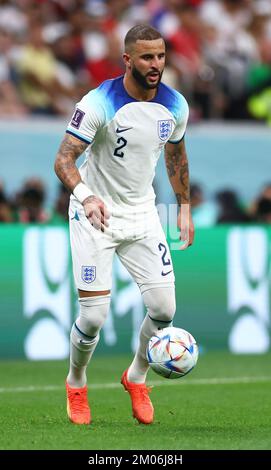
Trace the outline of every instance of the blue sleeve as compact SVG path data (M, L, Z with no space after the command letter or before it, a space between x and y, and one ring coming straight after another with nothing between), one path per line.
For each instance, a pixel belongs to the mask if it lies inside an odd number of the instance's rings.
M189 115L189 109L188 104L184 96L179 93L178 92L175 106L176 108L174 113L176 117L176 122L174 130L170 138L169 142L172 143L176 143L180 142L183 138L185 133L188 119Z

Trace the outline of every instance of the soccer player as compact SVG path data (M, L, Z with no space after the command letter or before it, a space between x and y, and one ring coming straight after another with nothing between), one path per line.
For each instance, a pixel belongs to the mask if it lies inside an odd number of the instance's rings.
M154 411L145 382L149 366L146 357L146 348L149 338L160 329L170 325L175 313L174 273L169 250L155 206L155 196L152 186L156 163L164 148L169 180L175 192L180 211L177 221L183 243L181 250L186 248L193 243L194 231L190 210L188 165L184 139L188 116L188 106L184 96L161 82L165 61L165 43L159 32L147 25L138 25L129 30L125 38L125 50L123 57L126 67L125 76L106 81L83 97L77 105L57 155L55 165L56 174L66 187L72 192L69 212L71 245L75 283L79 293L80 313L72 327L70 339L70 368L66 383L68 416L73 423L88 424L92 421L87 394L86 369L99 340L99 333L105 321L109 307L113 256L115 251L138 285L147 309L147 314L141 326L138 349L132 362L122 376L121 382L131 399L133 415L140 423L148 424L153 421ZM86 149L86 159L78 171L76 160Z

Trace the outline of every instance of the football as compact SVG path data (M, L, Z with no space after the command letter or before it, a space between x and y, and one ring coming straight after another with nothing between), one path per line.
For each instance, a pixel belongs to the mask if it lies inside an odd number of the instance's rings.
M183 329L174 327L170 327L159 330L157 334L151 337L148 343L147 350L147 359L150 366L157 374L170 379L174 379L182 377L189 373L196 365L198 358L198 347L194 338L189 332Z

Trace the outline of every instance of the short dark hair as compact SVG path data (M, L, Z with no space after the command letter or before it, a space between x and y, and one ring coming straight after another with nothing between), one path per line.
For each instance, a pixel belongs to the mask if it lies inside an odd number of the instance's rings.
M133 27L128 31L126 35L124 40L125 50L130 47L130 45L134 43L138 40L154 40L162 38L162 37L159 31L152 27L146 24L141 24Z

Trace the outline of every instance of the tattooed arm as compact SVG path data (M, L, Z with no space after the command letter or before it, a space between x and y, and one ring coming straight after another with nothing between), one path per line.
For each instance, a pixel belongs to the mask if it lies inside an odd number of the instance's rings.
M190 192L189 173L187 156L184 139L183 139L177 144L167 143L165 149L165 160L169 179L176 196L177 202L180 208L177 224L181 232L180 239L186 243L180 249L185 249L193 243L194 237L194 227L191 214L190 199Z
M81 182L81 177L75 163L79 157L86 149L88 144L87 144L67 133L66 133L64 138L61 144L55 160L55 172L58 177L65 186L72 192L77 184Z
M88 195L88 188L82 183L81 176L76 166L75 162L86 149L88 145L75 137L67 133L64 138L61 144L55 160L55 173L64 185L72 192L80 185L85 186L86 198L81 201L85 211L85 214L91 224L98 230L104 231L104 227L108 225L107 219L109 218L109 213L103 201L94 195Z
M165 158L167 170L170 182L175 193L178 204L181 206L181 204L190 204L189 172L188 167L188 163L184 140L183 138L182 141L177 144L167 143L165 149Z

